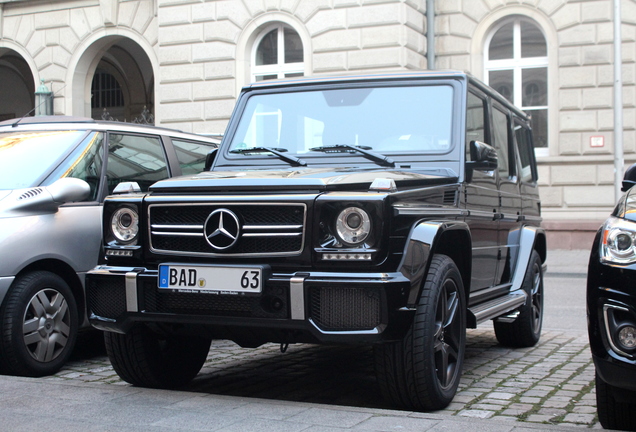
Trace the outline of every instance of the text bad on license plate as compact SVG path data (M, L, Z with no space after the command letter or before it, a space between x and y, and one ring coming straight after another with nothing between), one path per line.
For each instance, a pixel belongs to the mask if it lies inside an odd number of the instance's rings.
M262 289L262 268L256 267L226 266L189 266L169 264L161 264L159 268L159 277L158 284L159 288L197 292L239 292L260 293Z

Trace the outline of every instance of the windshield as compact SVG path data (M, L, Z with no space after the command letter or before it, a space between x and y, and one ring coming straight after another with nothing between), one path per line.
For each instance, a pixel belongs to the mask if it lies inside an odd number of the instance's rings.
M451 85L422 85L416 86L337 89L287 92L283 93L255 94L249 98L229 150L233 157L262 156L266 153L244 151L251 148L269 148L306 157L323 157L329 153L345 153L361 156L360 152L345 146L354 146L383 155L399 152L406 154L438 154L448 152L451 148L453 89Z
M43 131L39 132L14 132L0 133L0 190L6 190L24 188L36 186L45 178L78 143L78 141L87 133L84 131Z

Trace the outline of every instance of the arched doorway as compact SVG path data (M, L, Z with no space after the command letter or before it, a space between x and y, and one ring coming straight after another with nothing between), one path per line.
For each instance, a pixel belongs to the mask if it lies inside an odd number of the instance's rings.
M35 81L32 73L26 61L17 52L7 48L0 48L0 81L2 84L0 87L0 121L23 116L31 113L34 107L34 103Z
M86 116L101 120L112 120L141 123L154 123L155 103L154 75L153 64L144 49L132 39L118 35L103 37L93 42L83 53L79 59L73 77L73 115Z

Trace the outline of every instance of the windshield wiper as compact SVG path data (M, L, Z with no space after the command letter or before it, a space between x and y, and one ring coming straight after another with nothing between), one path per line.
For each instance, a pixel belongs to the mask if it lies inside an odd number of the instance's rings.
M241 154L250 153L260 153L267 152L275 155L280 159L289 163L293 165L303 166L307 166L307 163L303 160L294 156L282 154L288 149L277 148L263 147L251 147L253 148L234 149L229 152Z
M395 162L390 158L381 154L369 151L370 147L356 146L351 145L347 144L338 144L334 145L325 146L310 148L310 151L321 151L326 153L335 151L340 150L352 150L359 153L363 155L368 159L373 161L382 166L395 167Z

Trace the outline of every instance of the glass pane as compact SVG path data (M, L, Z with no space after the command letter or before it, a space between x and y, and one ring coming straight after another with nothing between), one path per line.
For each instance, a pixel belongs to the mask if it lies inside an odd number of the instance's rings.
M182 175L196 174L203 171L207 154L216 146L206 143L199 142L181 141L172 139L182 171Z
M300 72L301 73L289 73L285 74L285 77L288 78L296 77L300 77L304 76L304 73Z
M110 134L107 170L109 193L113 191L114 187L121 182L129 181L138 183L142 191L146 192L151 184L168 177L167 167L162 145L158 138L152 137Z
M470 160L470 149L469 145L471 141L478 141L485 142L484 125L485 125L484 120L484 100L471 93L468 93L467 106L466 133L466 154L467 160Z
M299 35L295 31L291 29L285 28L284 31L285 60L285 63L296 63L303 62L303 49L301 40Z
M83 201L96 201L100 190L99 186L102 172L103 158L103 133L93 132L85 138L80 146L74 150L73 154L62 163L47 179L43 184L47 185L51 184L58 179L67 177L76 178L86 181L90 187L90 196Z
M513 70L504 70L500 71L489 71L489 86L493 88L497 91L508 100L513 103Z
M538 109L536 110L524 110L531 118L531 122L533 133L534 148L548 148L548 140L547 113L547 109Z
M277 79L279 77L275 74L271 74L269 75L259 75L255 77L255 81L257 82L261 81Z
M277 48L278 48L277 43L278 29L274 29L266 35L261 41L258 47L256 54L256 66L265 65L278 64L277 53L278 53Z
M521 30L521 57L525 58L528 57L540 57L547 56L547 49L545 39L539 28L533 24L521 20L520 26Z
M47 131L45 132L36 132L4 133L0 134L0 190L8 190L38 186L45 177L67 157L86 133L82 131Z
M516 140L519 156L521 163L521 171L520 176L522 181L529 182L533 180L532 167L532 157L531 153L534 149L530 147L530 141L529 130L518 124L515 128L515 132Z
M513 57L513 23L509 23L501 27L495 34L490 42L489 51L489 60L512 59Z
M276 94L255 94L249 98L230 147L231 157L272 157L261 152L245 153L244 149L262 146L277 147L291 154L295 153L318 158L325 157L324 149L313 149L317 147L341 144L357 145L383 153L398 152L443 154L451 150L453 141L451 134L453 122L453 88L448 85L429 85L427 86L363 88L340 90L310 91ZM435 100L436 104L422 104L421 100ZM353 158L361 156L351 152Z
M533 68L531 69L522 69L522 106L524 107L541 106L547 106L547 68Z
M508 177L509 168L508 149L509 144L508 141L508 118L506 114L496 109L493 112L493 122L494 142L498 156L498 170L501 178Z

